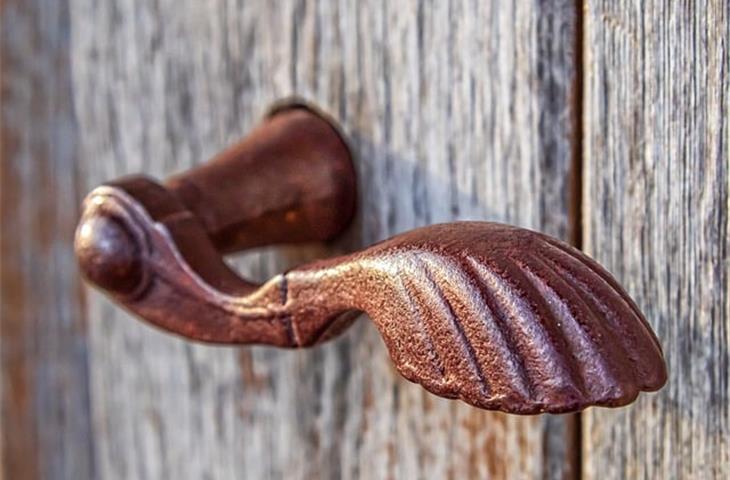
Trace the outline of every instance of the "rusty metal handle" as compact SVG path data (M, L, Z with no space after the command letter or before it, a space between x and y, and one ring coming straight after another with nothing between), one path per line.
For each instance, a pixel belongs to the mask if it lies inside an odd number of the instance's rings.
M579 251L549 236L512 226L482 222L461 222L431 226L407 232L351 255L314 262L280 274L260 286L242 279L225 265L220 253L274 243L329 239L346 227L355 208L355 176L347 146L331 124L308 109L287 109L272 115L246 139L206 164L172 178L163 185L145 177L129 177L98 187L86 198L75 244L82 273L119 303L149 323L188 338L205 342L300 347L315 345L343 331L360 312L367 312L378 328L401 375L436 394L461 399L477 407L521 414L576 411L591 405L618 406L632 402L640 391L655 391L666 382L666 370L660 344L634 302L605 269Z

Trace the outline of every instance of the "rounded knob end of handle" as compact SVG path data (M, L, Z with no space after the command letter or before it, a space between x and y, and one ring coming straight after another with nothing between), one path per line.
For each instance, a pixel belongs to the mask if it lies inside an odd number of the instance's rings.
M83 219L76 232L75 243L76 254L81 271L91 282L108 291L120 294L131 294L138 288L143 279L143 267L140 255L141 249L139 243L131 232L125 227L121 221L106 215L92 215Z

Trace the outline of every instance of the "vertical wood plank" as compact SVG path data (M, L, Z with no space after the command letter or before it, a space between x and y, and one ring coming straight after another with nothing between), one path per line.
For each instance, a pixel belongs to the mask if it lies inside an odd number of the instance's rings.
M584 415L584 478L730 478L730 399L728 362L730 347L730 308L728 244L730 76L730 5L727 1L665 2L623 0L585 3L585 42L584 236L586 250L609 268L628 289L654 327L664 347L670 375L668 384L659 394L642 396L634 406L616 411L592 410Z
M342 242L325 247L299 247L252 253L236 260L236 266L262 279L300 261L366 245L418 225L461 219L497 220L535 228L566 238L569 231L569 181L572 155L575 12L573 1L524 2L436 1L273 1L121 0L113 2L71 0L74 102L78 116L85 187L122 174L140 171L162 176L199 163L249 130L273 101L294 94L314 102L340 121L358 158L361 218ZM365 317L343 337L315 350L291 352L262 348L217 348L186 343L141 325L94 292L89 297L92 408L98 472L101 478L559 478L571 477L570 420L565 417L515 417L481 411L433 396L398 377L376 331Z
M1 101L0 110L0 278L2 297L0 301L0 374L2 381L0 428L2 451L0 478L14 479L55 478L92 479L94 450L91 434L86 338L80 285L72 249L72 239L79 198L77 182L76 127L73 111L69 62L69 13L66 1L7 0L2 2L0 20Z

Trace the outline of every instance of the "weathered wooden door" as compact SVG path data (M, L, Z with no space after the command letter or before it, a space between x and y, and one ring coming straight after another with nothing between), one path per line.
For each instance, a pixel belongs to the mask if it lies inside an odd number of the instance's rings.
M2 4L2 471L7 480L41 478L218 479L251 478L727 478L730 471L728 198L730 162L730 7L726 1L673 2L607 1L388 1L6 0ZM338 120L355 150L360 183L359 219L344 239L333 245L270 249L235 259L236 266L261 279L304 260L358 248L416 226L459 219L497 220L537 229L574 242L607 266L634 296L663 341L671 378L665 389L621 410L592 409L580 415L519 417L482 411L433 396L397 375L376 331L365 318L337 341L310 351L212 347L187 343L139 323L80 282L71 247L79 202L86 190L107 179L136 171L163 176L201 162L248 131L274 101L293 94L314 103Z

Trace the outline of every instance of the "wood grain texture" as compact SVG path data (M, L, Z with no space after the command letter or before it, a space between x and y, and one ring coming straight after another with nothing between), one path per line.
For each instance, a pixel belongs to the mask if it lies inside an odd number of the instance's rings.
M301 261L361 247L415 226L458 219L498 220L539 229L565 239L568 234L569 173L572 152L575 13L573 2L481 2L269 1L127 0L111 2L71 0L71 45L74 97L81 142L79 161L86 189L121 174L141 171L161 177L202 161L249 131L273 101L294 94L314 102L340 121L358 158L361 218L341 243L327 247L292 248L248 254L235 265L261 279ZM89 293L91 390L97 474L101 478L560 478L570 475L569 417L520 418L479 411L465 405L436 398L404 380L395 371L376 330L367 322L359 322L344 338L310 351L294 352L260 348L215 348L187 343L139 324L96 293Z
M644 396L632 408L621 411L595 410L584 415L584 478L730 478L730 388L728 380L730 313L728 241L730 106L730 3L723 1L695 1L691 7L679 2L600 1L585 5L584 202L585 248L617 276L644 311L663 344L670 375L668 385L656 395Z
M2 390L0 423L2 450L0 478L15 479L52 478L91 478L93 471L94 446L91 437L86 338L79 277L72 249L72 237L78 209L76 125L73 114L69 60L69 19L67 2L61 1L20 0L2 2L0 49L2 77L0 164L0 275L2 297L0 301L0 337Z

